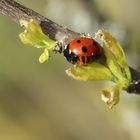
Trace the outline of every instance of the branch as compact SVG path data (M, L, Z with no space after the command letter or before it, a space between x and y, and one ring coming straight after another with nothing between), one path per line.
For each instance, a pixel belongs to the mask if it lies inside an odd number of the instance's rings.
M128 89L127 88L128 93L132 93L139 94L140 96L140 72L137 71L130 67L131 74L132 78L132 81Z
M74 38L80 34L75 32L74 32L57 24L41 15L31 9L28 8L18 3L13 0L0 0L0 13L4 14L4 15L8 16L15 21L19 23L21 21L19 20L24 20L29 21L31 19L36 19L39 23L41 27L44 34L49 35L50 38L54 40L60 41L62 40L66 43L70 41L73 37Z
M69 42L70 40L80 35L80 34L70 30L66 28L61 26L50 20L39 14L31 9L28 8L18 3L13 0L0 0L0 13L4 14L4 15L8 16L15 21L19 23L21 20L25 20L28 21L31 19L36 19L39 23L41 27L44 34L49 35L50 38L57 41L62 41L65 43ZM129 92L127 93L135 93L140 95L140 72L137 71L130 67L130 69L132 77L132 82L129 87L127 91Z

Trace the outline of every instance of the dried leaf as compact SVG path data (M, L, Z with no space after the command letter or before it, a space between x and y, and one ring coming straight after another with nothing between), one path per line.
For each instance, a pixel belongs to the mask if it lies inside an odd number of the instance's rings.
M120 93L122 89L122 87L120 83L119 83L114 86L108 87L104 89L102 89L101 99L106 103L109 108L111 108L119 102L120 97Z

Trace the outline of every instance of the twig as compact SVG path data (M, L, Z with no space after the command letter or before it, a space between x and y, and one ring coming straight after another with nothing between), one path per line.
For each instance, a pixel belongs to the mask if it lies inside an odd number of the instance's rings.
M127 88L128 93L132 93L139 94L140 96L140 72L137 71L130 67L130 69L132 77L132 81L128 89Z
M80 35L80 34L70 30L66 28L61 26L50 20L39 14L31 9L28 8L18 3L13 0L0 0L0 13L4 14L4 15L8 16L15 21L19 23L21 21L19 20L24 20L28 21L31 19L35 19L39 22L43 32L51 38L58 41L62 41L62 39L64 43L66 43L70 41L70 40ZM127 91L129 92L127 93L132 93L139 94L140 96L140 72L138 72L132 68L130 66L130 69L132 77L132 82L130 86Z
M55 40L60 41L62 40L66 43L73 38L74 38L80 34L78 33L77 33L61 26L48 19L34 11L33 10L26 7L18 3L13 0L0 0L0 13L1 13L10 17L15 21L18 22L21 20L24 20L29 21L31 19L35 19L39 22L43 32L51 38Z

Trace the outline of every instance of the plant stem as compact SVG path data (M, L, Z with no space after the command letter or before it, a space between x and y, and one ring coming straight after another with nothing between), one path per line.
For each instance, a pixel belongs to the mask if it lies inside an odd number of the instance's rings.
M128 93L132 93L139 94L140 96L140 72L137 71L130 67L129 67L131 72L132 80L130 85L128 89L127 88Z

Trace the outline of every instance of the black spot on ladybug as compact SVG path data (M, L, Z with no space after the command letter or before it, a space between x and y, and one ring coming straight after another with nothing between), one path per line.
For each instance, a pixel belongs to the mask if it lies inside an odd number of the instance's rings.
M96 41L93 41L93 45L96 46L98 45Z
M81 41L79 40L77 40L77 43L81 43Z
M82 47L82 52L86 53L87 51L87 47L85 46Z

